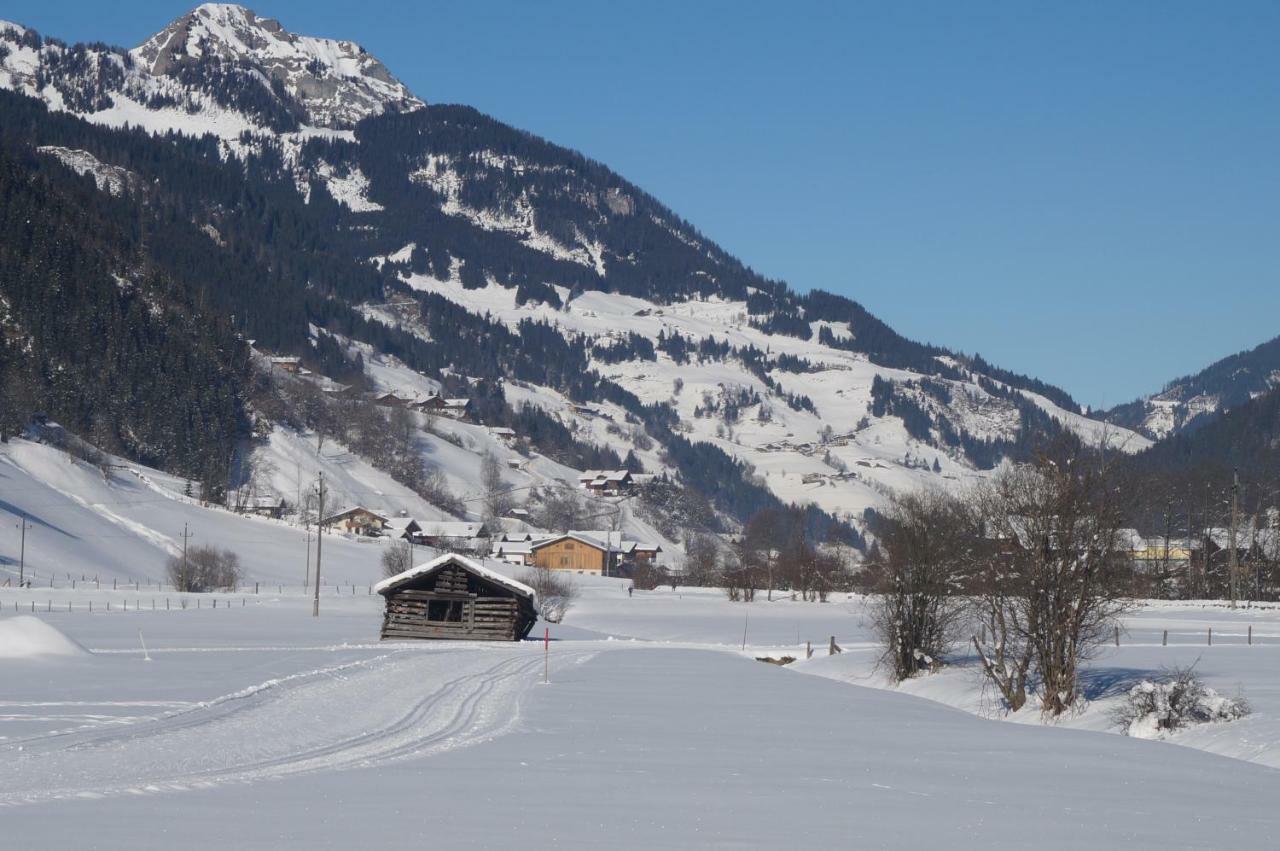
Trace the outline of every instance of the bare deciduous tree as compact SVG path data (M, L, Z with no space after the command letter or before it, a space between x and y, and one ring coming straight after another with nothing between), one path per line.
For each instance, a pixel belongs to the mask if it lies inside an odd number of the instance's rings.
M578 595L577 586L569 576L544 567L535 567L520 577L520 581L534 590L537 596L537 604L540 618L552 623L560 623Z
M586 521L587 514L577 493L568 488L551 489L542 499L541 504L535 514L537 524L544 529L564 531L582 527Z
M413 548L409 542L404 540L398 540L391 543L384 551L381 556L381 562L385 578L395 576L413 567Z
M514 500L509 487L504 480L502 461L491 451L487 451L482 455L480 472L481 486L483 491L485 520L492 520L503 517L514 507Z
M685 544L686 554L684 580L686 585L701 586L712 585L720 579L720 547L713 535L702 533L691 535Z
M983 513L989 539L996 541L996 551L988 554L979 589L980 611L992 633L987 643L975 642L988 676L1015 710L1025 698L1029 670L1034 671L1041 711L1058 716L1073 706L1078 696L1078 668L1112 631L1117 618L1126 609L1128 544L1121 539L1123 517L1115 471L1102 454L1076 446L1039 457L1034 464L1010 469L995 479L988 493Z
M969 567L970 520L964 503L940 491L931 490L895 497L880 534L881 556L873 566L876 594L872 610L872 623L884 648L881 661L894 679L900 681L940 664L954 647L964 621L964 600L959 594Z

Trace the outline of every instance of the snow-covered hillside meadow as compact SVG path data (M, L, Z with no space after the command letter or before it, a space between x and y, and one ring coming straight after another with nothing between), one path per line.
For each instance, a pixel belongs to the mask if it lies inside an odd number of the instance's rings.
M1280 651L1280 613L1160 606L1130 617L1122 644L1090 665L1094 700L1082 715L1063 724L1008 723L941 705L973 690L963 667L894 690L878 687L860 599L731 603L714 590L627 592L622 580L580 578L582 596L562 626L552 626L546 685L542 641L500 644L376 642L380 600L367 594L325 596L318 619L301 593L265 594L219 609L44 612L0 617L0 636L30 636L22 654L0 655L0 797L6 839L31 848L272 847L304 843L313 848L416 847L435 842L465 847L877 847L1025 848L1031 836L1056 848L1269 848L1280 828L1270 802L1280 790L1275 749L1280 699L1274 654ZM1256 710L1248 719L1178 734L1170 745L1098 731L1116 689L1165 665L1198 658L1201 674L1222 688L1242 688ZM38 597L41 590L4 589L0 609ZM784 668L754 661L786 654L802 659ZM1222 636L1211 648L1198 643L1207 622ZM1252 647L1238 633L1246 621L1255 627ZM832 635L845 652L825 656ZM806 640L818 651L803 662ZM79 598L107 594L78 588Z
M516 303L516 289L493 283L482 289L465 289L455 275L447 280L409 273L404 279L414 290L439 294L477 314L488 316L513 328L526 319L544 322L605 348L634 335L653 341L676 334L693 341L709 338L738 350L753 347L774 357L789 356L808 362L810 371L798 373L775 369L768 373L781 392L769 386L733 357L679 363L660 350L655 359L593 363L597 371L648 404L671 403L690 439L711 443L752 466L772 492L786 502L816 505L840 517L858 519L866 508L883 508L892 493L931 485L953 490L986 475L960 453L913 437L899 417L872 417L872 382L877 378L903 385L920 380L919 373L876 365L865 355L786 335L771 334L751 325L746 303L713 297L663 305L632 296L591 290L571 298L568 289L558 288L567 305L558 309L539 302ZM976 374L970 382L939 379L952 393L945 414L968 433L984 439L1015 438L1019 427L1019 410L980 386ZM1134 453L1151 445L1147 438L1064 409L1040 395L1019 390L1038 407L1089 442ZM584 429L596 441L624 454L635 447L629 436L607 428L610 421L589 415L548 389L535 387L534 399L508 392L513 402L531 401ZM757 395L762 401L743 410L733 423L705 411L741 389ZM413 330L414 317L392 305L365 305L366 316ZM779 392L808 396L814 411L789 408ZM619 421L625 413L604 403L598 406ZM388 389L408 386L407 379L387 380ZM922 405L938 405L924 393L916 393ZM412 245L392 257L406 256Z
M97 580L97 587L165 584L165 561L181 551L183 532L189 534L188 545L230 549L241 558L244 586L302 586L315 555L315 531L300 525L298 516L276 519L233 513L222 507L202 505L186 480L108 455L105 470L45 444L16 439L0 448L0 510L28 524L25 541L12 523L0 535L0 583L17 584L20 572L40 588L69 589L70 583ZM277 427L252 453L256 485L294 504L314 487L323 471L331 511L356 504L425 521L463 519L450 516L332 440L318 450L315 436ZM542 456L524 459L482 427L448 420L447 431L456 442L423 434L421 450L437 467L472 519L479 519L482 503L477 487L482 452L491 452L506 464L503 480L517 498L533 487L576 486L576 472ZM323 548L323 583L366 588L380 578L380 559L389 540L326 532ZM616 511L620 530L637 539L657 542L678 562L679 547L638 516L623 502L599 499L601 510Z

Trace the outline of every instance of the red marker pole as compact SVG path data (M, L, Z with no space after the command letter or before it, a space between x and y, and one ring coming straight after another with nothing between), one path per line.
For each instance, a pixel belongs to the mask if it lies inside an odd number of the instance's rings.
M544 684L549 684L549 627L544 627Z

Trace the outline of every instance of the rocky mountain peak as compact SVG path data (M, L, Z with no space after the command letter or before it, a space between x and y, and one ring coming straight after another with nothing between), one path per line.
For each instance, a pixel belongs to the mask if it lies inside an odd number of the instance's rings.
M184 68L212 61L256 69L273 86L279 86L305 111L307 124L342 129L374 114L416 110L424 105L374 57L354 42L299 35L286 30L277 20L260 17L252 10L234 4L207 3L180 17L132 51L135 59L155 76L167 76L179 73Z

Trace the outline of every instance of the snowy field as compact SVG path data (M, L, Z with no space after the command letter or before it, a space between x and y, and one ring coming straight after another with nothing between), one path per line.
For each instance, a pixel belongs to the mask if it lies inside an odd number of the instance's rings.
M1129 617L1119 648L1109 647L1088 670L1089 708L1054 727L1029 714L1012 724L998 718L968 665L891 690L877 675L860 597L812 605L783 598L743 606L705 589L627 593L621 580L581 579L582 598L552 635L547 686L542 644L378 643L379 597L327 590L317 619L298 591L203 599L201 609L120 609L124 592L62 591L74 610L28 611L48 591L0 589L0 832L4 847L25 848L339 848L427 846L617 848L695 847L912 848L934 841L961 848L1275 848L1280 824L1272 804L1280 785L1280 612L1161 604ZM1208 683L1230 694L1240 688L1255 706L1249 719L1180 733L1171 743L1135 740L1108 732L1107 709L1128 685L1168 664L1195 662ZM761 664L751 657L800 657L787 667ZM825 656L832 635L846 652Z

